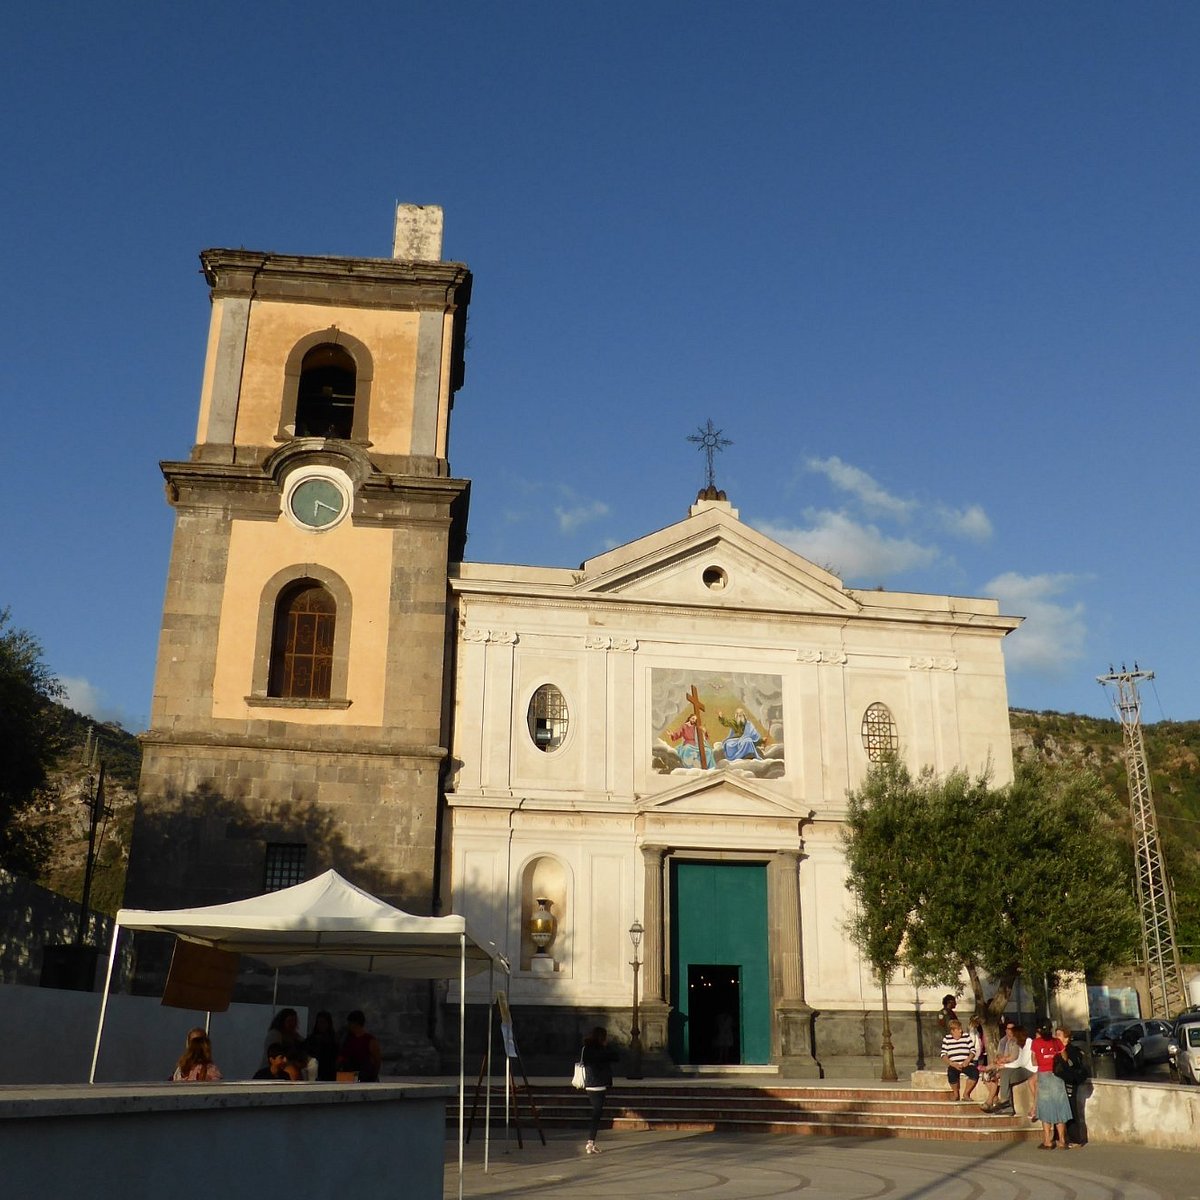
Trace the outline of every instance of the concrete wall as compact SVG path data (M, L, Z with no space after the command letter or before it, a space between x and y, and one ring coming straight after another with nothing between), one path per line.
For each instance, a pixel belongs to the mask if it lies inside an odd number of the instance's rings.
M101 994L14 985L0 987L0 1027L8 1031L4 1054L0 1056L0 1084L66 1084L87 1082L101 1001ZM97 1073L97 1082L163 1081L168 1080L183 1049L188 1029L204 1023L204 1013L163 1007L157 998L111 995ZM235 1004L227 1012L213 1014L210 1029L215 1061L227 1079L248 1079L260 1064L266 1033L273 1011L269 1005ZM307 1010L298 1008L302 1027L307 1028Z
M1087 1139L1098 1144L1130 1144L1178 1150L1200 1150L1200 1089L1177 1084L1118 1080L1094 1079L1083 1085L1078 1094ZM911 1073L912 1086L920 1088L943 1089L947 1087L945 1070L928 1069ZM1025 1110L1027 1085L1019 1085L1014 1091L1017 1114ZM981 1087L975 1097L978 1101L985 1093Z
M218 1196L285 1196L292 1200L326 1200L332 1196L404 1195L408 1200L440 1200L443 1194L446 1099L453 1089L427 1086L307 1084L277 1085L267 1083L0 1090L0 1160L4 1165L4 1194L9 1200L77 1196L100 1200L188 1200Z
M72 944L78 928L79 904L19 876L0 869L0 984L20 984L37 985L41 977L44 945ZM113 918L93 912L89 914L88 939L89 945L106 947L110 941ZM117 978L124 978L120 969Z
M1169 1149L1200 1150L1200 1089L1167 1083L1149 1083L1115 1080L1093 1080L1090 1085L1091 1093L1084 1101L1084 1117L1089 1139L1099 1143L1127 1143Z

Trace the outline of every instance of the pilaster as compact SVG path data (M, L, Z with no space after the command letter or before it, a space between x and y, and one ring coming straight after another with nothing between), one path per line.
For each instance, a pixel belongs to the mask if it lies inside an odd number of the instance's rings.
M642 971L644 1001L648 1003L663 1003L663 946L663 867L665 847L658 845L642 845L641 850L643 858L643 910L642 921L645 931L643 944L644 956Z
M815 1013L805 1000L798 877L800 852L793 850L781 850L772 857L768 873L768 917L771 952L771 985L776 1019L772 1033L772 1055L786 1075L819 1078L822 1072L813 1054L813 1022Z

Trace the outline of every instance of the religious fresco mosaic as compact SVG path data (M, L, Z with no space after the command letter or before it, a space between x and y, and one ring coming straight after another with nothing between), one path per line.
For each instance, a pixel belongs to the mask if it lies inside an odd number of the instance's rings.
M651 679L651 717L653 725L653 769L660 774L692 774L725 770L766 779L783 777L785 767L782 676L776 675L679 669L653 669Z

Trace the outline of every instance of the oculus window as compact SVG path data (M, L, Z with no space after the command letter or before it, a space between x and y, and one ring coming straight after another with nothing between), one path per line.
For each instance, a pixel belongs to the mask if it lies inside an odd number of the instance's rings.
M552 684L545 684L537 689L530 701L528 712L528 726L531 738L538 749L547 752L557 749L565 739L569 723L569 715L566 701L560 690Z

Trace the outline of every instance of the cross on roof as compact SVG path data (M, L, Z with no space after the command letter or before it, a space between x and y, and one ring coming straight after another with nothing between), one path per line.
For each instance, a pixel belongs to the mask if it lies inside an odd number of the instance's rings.
M687 441L696 444L706 455L706 488L715 489L714 454L733 444L732 440L722 437L723 431L715 428L710 418L706 421L706 425L698 430L696 434L688 436Z

